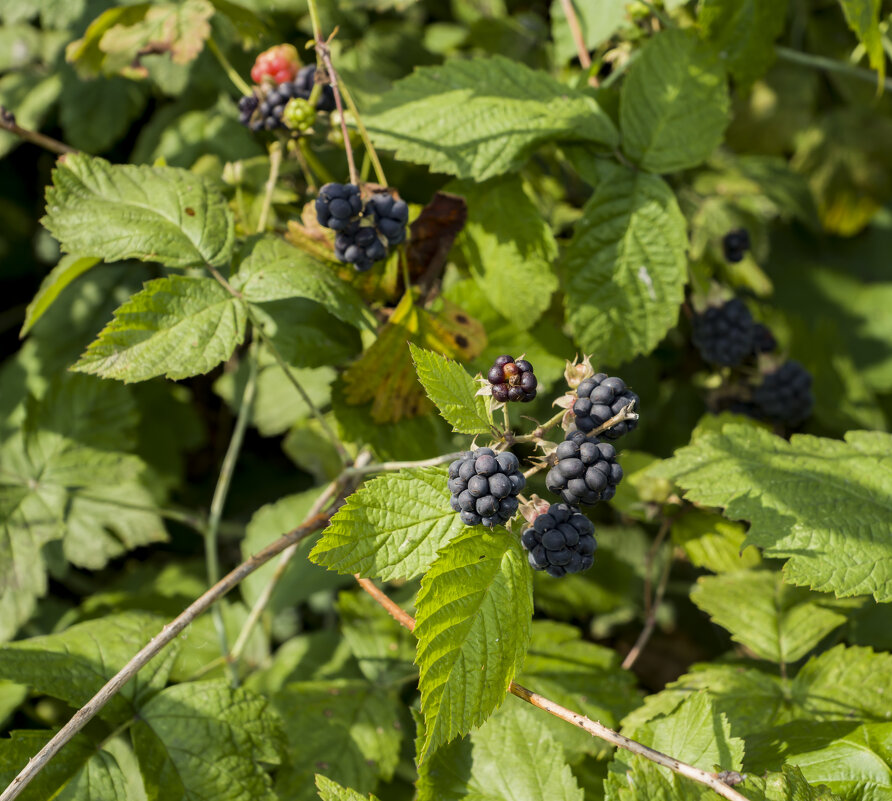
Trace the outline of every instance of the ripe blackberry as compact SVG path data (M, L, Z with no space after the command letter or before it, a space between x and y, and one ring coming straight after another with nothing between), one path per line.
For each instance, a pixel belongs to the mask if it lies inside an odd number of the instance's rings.
M740 228L728 232L723 238L722 242L724 254L726 260L733 263L740 262L743 258L746 251L750 249L751 244L747 229Z
M362 225L357 221L353 221L343 230L339 231L335 239L335 256L341 262L353 264L358 273L369 270L375 262L385 258L387 250L373 227L366 225Z
M354 184L327 183L321 187L315 203L315 208L319 224L336 231L345 231L351 223L356 221L362 209L362 202L359 187Z
M754 340L754 323L751 315L745 304L736 297L719 306L711 306L702 314L696 315L693 321L693 341L704 360L710 363L725 366L737 366L749 355L753 352Z
M762 383L753 390L753 405L757 416L768 421L793 426L801 424L811 413L814 403L814 397L811 391L812 379L811 375L798 361L788 360L775 370L764 375Z
M522 532L521 543L528 552L528 563L536 570L544 570L553 577L557 578L567 574L580 572L589 569L593 563L593 554L597 546L594 536L594 525L576 508L564 503L551 504L546 512L536 517L533 525Z
M768 327L761 323L755 323L753 330L753 352L756 356L760 353L769 353L776 350L778 344L773 334Z
M316 65L312 64L301 68L294 79L294 83L299 92L299 96L305 99L309 99L315 84L316 70ZM330 84L327 83L323 85L321 93L316 103L316 109L320 111L332 112L336 107L333 90Z
M261 53L256 57L255 62L251 70L251 78L255 84L261 84L264 78L270 78L276 85L293 80L298 71L299 65L299 60L296 48L289 44L281 44L272 47Z
M492 394L494 399L503 403L508 401L531 402L537 395L537 380L530 362L522 359L517 361L509 355L502 355L497 358L488 373L488 380L492 387Z
M558 445L556 452L557 461L546 477L546 486L550 491L560 495L564 502L573 506L584 504L590 505L602 500L609 500L615 495L616 487L623 477L623 470L616 460L616 450L612 444L588 438L579 430L568 434L564 442Z
M254 114L258 107L260 102L256 94L252 94L241 97L238 104L240 124L251 127L251 121Z
M405 201L397 200L390 194L386 192L379 192L372 195L366 205L364 213L373 217L375 227L385 238L390 246L398 245L405 240L408 217L408 206Z
M526 483L516 456L510 452L495 453L491 448L481 448L463 453L461 457L450 464L448 486L452 496L450 501L453 509L460 514L462 522L470 526L481 524L490 528L507 522L517 511L519 504L516 497Z
M628 390L623 380L617 377L610 377L604 373L599 373L579 383L577 390L577 399L573 406L577 428L586 434L601 426L631 403L637 410L640 399L636 394ZM630 419L621 422L606 430L600 435L609 439L616 439L637 427L637 420Z

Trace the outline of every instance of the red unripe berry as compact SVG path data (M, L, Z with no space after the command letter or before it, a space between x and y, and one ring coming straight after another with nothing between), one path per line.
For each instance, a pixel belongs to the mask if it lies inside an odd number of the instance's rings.
M506 379L510 380L512 378L520 374L521 370L515 363L511 362L506 364L502 367L503 373Z
M251 77L255 84L260 84L267 77L271 78L275 84L293 80L297 74L300 66L297 50L291 44L281 44L272 47L261 53L257 57L251 71Z

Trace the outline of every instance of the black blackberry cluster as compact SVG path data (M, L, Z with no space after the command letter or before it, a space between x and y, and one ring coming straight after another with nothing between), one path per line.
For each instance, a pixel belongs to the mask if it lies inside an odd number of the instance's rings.
M613 445L594 439L590 439L581 431L572 431L556 449L557 462L546 476L546 487L563 499L565 503L575 506L582 504L590 505L602 500L609 500L615 495L616 487L623 477L623 470L616 460L617 452Z
M253 131L270 130L286 127L282 118L285 107L292 98L309 99L315 80L315 65L308 65L299 70L293 81L286 81L275 86L264 97L253 94L242 97L239 102L240 121ZM333 92L330 86L325 85L316 103L316 109L322 111L332 111L335 107Z
M516 497L526 483L516 456L509 452L496 454L491 448L480 448L463 454L460 458L450 464L448 486L452 494L451 501L452 508L460 514L462 522L469 526L481 524L490 528L505 523L516 513L519 504Z
M744 257L745 252L750 249L751 245L749 235L746 229L741 228L730 231L723 238L722 242L725 259L730 262L735 263L740 262Z
M586 434L601 426L631 403L638 409L639 397L628 389L623 380L617 377L610 377L604 373L599 373L582 381L577 388L577 399L573 406L577 429ZM620 422L600 435L610 439L616 439L637 427L637 421L631 419Z
M765 374L761 384L753 390L752 405L756 417L772 422L793 426L801 424L811 413L814 403L814 397L811 391L812 379L811 375L798 361L788 360L775 370Z
M719 306L712 306L694 318L692 339L704 360L710 363L725 366L737 366L748 356L753 353L754 343L754 323L751 315L745 304L736 297Z
M408 206L405 201L396 199L386 191L373 194L366 205L365 213L372 215L375 227L385 238L390 246L398 245L405 240L408 217Z
M594 524L574 507L564 503L551 504L547 511L536 518L532 526L522 532L521 541L528 554L529 564L536 570L544 570L553 577L557 578L589 569L593 563L593 555L597 546L594 536Z
M336 231L343 231L349 228L353 222L357 222L363 209L363 205L359 187L354 184L327 183L321 187L315 202L315 208L319 224Z
M386 257L387 249L372 226L361 225L359 221L354 221L336 235L334 245L336 258L341 262L352 264L359 273L371 269L374 263Z
M530 362L522 359L516 361L509 355L502 355L497 358L488 373L488 380L492 386L492 394L494 399L500 402L516 401L521 402L529 402L536 398L538 382Z

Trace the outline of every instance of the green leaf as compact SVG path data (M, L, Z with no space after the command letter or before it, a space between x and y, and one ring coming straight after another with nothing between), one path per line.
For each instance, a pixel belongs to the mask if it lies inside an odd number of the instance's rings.
M418 753L419 762L439 746L481 724L504 699L508 686L521 666L531 637L532 581L524 551L515 537L475 526L454 539L440 551L437 559L423 578L416 602L416 636L418 640L416 663L420 669L421 708L425 721L425 740Z
M581 639L581 632L576 627L550 621L533 621L531 643L518 680L521 685L533 687L539 694L615 729L620 719L641 703L634 676L620 667L620 659L615 651ZM585 732L553 716L542 716L541 727L548 730L555 741L561 744L566 754L572 758L579 754L607 754L610 748Z
M243 689L231 689L224 681L200 681L175 685L167 688L141 706L138 720L132 729L134 745L150 801L189 801L214 798L218 801L277 801L263 764L278 764L283 743L282 724L265 699Z
M587 2L583 0L574 0L572 4L587 51L592 51L612 36L622 23L625 17L628 0L603 0L599 2ZM554 43L554 58L557 65L564 65L577 57L577 48L562 3L558 0L553 0L550 7L551 32Z
M18 797L24 801L93 801L98 798L104 801L136 801L128 791L129 779L125 776L121 765L112 752L113 746L99 747L83 735L77 735L57 754ZM7 786L28 762L50 739L52 732L44 730L36 731L12 731L10 739L0 739L0 785Z
M750 801L844 801L841 797L834 794L824 786L814 787L807 782L800 768L794 765L784 765L781 773L769 773L764 778L747 775L745 782L735 788ZM870 801L866 797L860 801Z
M776 2L772 0L704 0L699 5L698 18L703 34L726 64L730 73L745 88L764 75L774 60L774 40L780 35L786 22L787 0Z
M892 601L892 539L889 535L892 510L892 436L879 432L848 432L845 442L806 435L794 435L789 442L756 426L728 424L719 432L706 433L653 471L677 481L692 502L724 507L727 518L751 521L747 542L762 547L766 556L787 559L783 577L790 583L836 594L840 597L871 593L879 601Z
M468 203L468 218L460 238L461 248L473 276L494 308L504 317L516 320L523 331L533 326L550 305L551 296L559 286L551 266L559 251L551 229L533 202L525 192L521 180L513 175L489 181L482 185L469 182L450 185L448 189L464 196ZM504 209L511 207L511 215L505 215Z
M319 797L324 801L377 801L376 797L372 795L365 796L350 788L345 788L333 781L320 774L316 774L315 778L315 782Z
M368 792L373 789L379 776L389 781L398 764L402 737L402 724L400 720L400 701L393 690L386 690L364 681L329 680L316 682L299 682L288 685L274 697L273 703L283 718L289 742L288 759L276 778L279 797L295 801L314 799L313 775L321 771L337 782Z
M592 168L591 174L596 177L595 192L587 203L562 260L563 278L567 316L584 351L594 353L599 363L619 364L637 355L651 352L676 322L687 279L686 244L686 224L671 190L662 179L605 162Z
M409 347L418 377L428 396L436 406L442 417L453 427L453 431L469 434L488 434L491 430L491 416L483 396L477 395L478 385L461 365L437 353L420 348L410 342Z
M351 285L340 279L332 269L305 252L272 235L264 235L250 240L239 255L237 271L232 278L232 285L248 301L258 303L295 298L303 298L318 302L337 318L353 326L375 330L374 321L355 289Z
M230 261L234 240L234 222L225 198L216 191L208 180L188 171L175 168L126 165L112 165L107 161L82 154L71 154L61 157L53 173L53 184L47 191L47 213L42 222L67 252L98 256L107 262L135 258L145 261L157 261L169 267L184 267L208 264L219 267Z
M0 646L0 677L30 686L34 692L60 698L76 708L82 706L146 644L163 626L164 620L154 615L130 611L75 625L58 634L36 637ZM177 651L175 647L154 659L105 706L99 714L107 719L120 722L133 713L143 698L164 686Z
M341 573L388 580L414 577L425 572L435 560L438 551L465 528L459 517L450 507L446 471L439 468L415 468L382 475L366 483L349 497L343 507L339 509L310 555L311 561Z
M610 119L592 98L574 91L543 73L501 56L488 58L454 59L442 66L417 68L413 74L397 83L363 119L377 147L396 151L397 158L426 165L434 172L443 172L479 181L518 169L538 146L549 141L590 142L612 148L618 144L617 133Z
M866 50L870 65L878 74L878 85L882 84L885 74L885 56L880 25L880 19L882 11L882 0L839 0L849 27L856 35Z
M63 130L64 141L77 149L95 153L108 151L115 143L124 137L134 121L145 109L148 91L145 85L119 77L79 80L72 69L68 68L63 73L64 87L59 104L59 120Z
M827 597L801 588L794 588L784 583L780 573L766 570L738 572L700 578L691 593L691 600L718 624L729 630L733 639L747 647L758 657L785 664L797 661L815 647L828 634L846 622L847 617L821 604Z
M517 699L509 699L508 703L467 738L453 742L441 748L419 766L418 801L513 801L518 798L527 801L583 801L583 793L577 784L560 745L545 724L546 717ZM420 736L418 740L419 747L424 739Z
M693 565L705 568L715 573L724 573L737 571L759 566L761 562L760 554L755 547L744 547L746 532L743 525L725 519L717 514L695 509L690 509L673 523L671 530L673 542L683 548L686 555Z
M246 308L213 279L172 275L147 282L142 291L133 296L115 311L115 316L71 369L128 382L143 381L161 375L176 380L208 372L231 355L235 347L244 340L246 325Z
M642 48L640 56L631 67L621 90L620 122L624 153L646 171L658 173L674 172L696 166L705 160L720 143L729 119L729 95L724 71L711 49L689 31L669 29L650 39Z
M72 254L63 256L55 267L44 278L37 292L26 309L25 318L20 334L21 338L25 336L64 289L73 281L98 263L100 259L93 257L83 257Z
M657 750L707 771L741 769L744 750L743 741L731 736L731 729L725 717L716 711L707 693L699 692L688 697L670 714L655 719L636 730L636 739ZM639 756L618 749L615 755L606 784L608 801L629 801L641 799L657 799L664 801L701 797L701 791L695 791L688 780Z

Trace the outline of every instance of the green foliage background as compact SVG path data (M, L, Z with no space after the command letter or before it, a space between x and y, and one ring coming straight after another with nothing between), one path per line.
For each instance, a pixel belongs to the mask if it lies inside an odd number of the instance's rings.
M464 199L468 217L437 270L413 263L408 295L397 256L362 277L341 270L301 215L313 193L297 160L288 155L269 190L271 136L250 134L238 121L238 91L223 65L246 79L258 51L286 40L312 61L310 11L305 0L189 0L177 4L0 0L0 101L24 128L39 130L83 152L61 158L0 130L0 791L67 719L169 621L225 572L302 522L343 461L365 450L376 460L424 460L464 448L500 422L471 379L501 353L526 354L540 379L540 397L522 413L544 422L565 386L564 360L589 353L596 368L620 374L642 399L640 426L619 442L625 478L613 502L590 509L599 545L593 569L558 581L529 571L517 534L462 526L449 505L443 466L419 466L370 478L348 499L326 531L300 544L253 627L249 616L276 571L267 564L163 651L42 771L21 797L38 801L194 801L407 799L677 801L706 798L712 792L506 696L511 679L697 768L741 772L740 792L753 801L892 801L892 103L885 68L892 51L892 6L884 0L572 0L592 67L582 68L562 0L323 0L315 5L334 58L390 179L417 216L439 190ZM690 344L690 311L718 293L737 293L814 377L815 411L796 432L720 411L729 373L708 368ZM343 147L324 117L307 138L314 172L347 180ZM353 582L353 573L378 581L418 622L413 635L390 618ZM722 235L745 226L753 248L739 264L723 259ZM655 630L631 669L622 665L645 625ZM541 473L528 487L545 497Z

